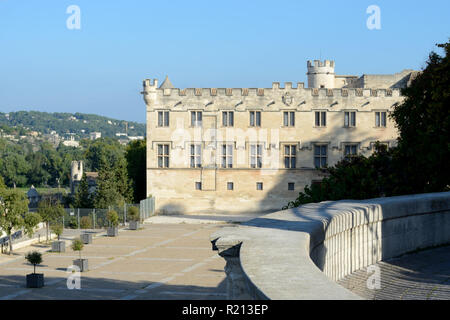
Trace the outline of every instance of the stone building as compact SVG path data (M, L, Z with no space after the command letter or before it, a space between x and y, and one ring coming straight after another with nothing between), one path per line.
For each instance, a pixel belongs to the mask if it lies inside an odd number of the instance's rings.
M390 147L395 144L398 133L389 115L395 105L403 100L399 89L406 86L418 75L415 71L407 70L391 75L336 76L334 61L319 61L307 62L308 89L301 83L273 83L271 88L199 88L179 89L174 87L168 78L158 87L158 80L144 80L142 93L147 107L147 195L155 197L156 213L200 213L267 212L279 210L290 201L296 198L306 185L320 181L323 177L317 169L326 165L333 165L344 157L359 154L369 156L374 150L374 144L378 141Z

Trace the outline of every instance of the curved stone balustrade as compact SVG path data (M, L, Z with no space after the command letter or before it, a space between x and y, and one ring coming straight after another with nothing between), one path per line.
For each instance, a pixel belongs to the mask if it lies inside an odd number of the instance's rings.
M354 201L347 200L305 205L294 209L273 213L254 219L239 226L224 228L210 237L214 248L227 261L225 271L227 275L228 299L361 299L360 297L335 283L352 272L380 261L395 257L413 251L450 243L450 192L446 192Z

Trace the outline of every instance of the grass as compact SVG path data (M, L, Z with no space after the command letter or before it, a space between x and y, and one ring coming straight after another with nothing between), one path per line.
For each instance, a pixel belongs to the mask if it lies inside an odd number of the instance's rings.
M64 188L49 188L37 187L39 188L35 188L39 194L54 194L59 193L66 194L69 192ZM29 191L30 187L16 187L16 190L18 190L25 193Z

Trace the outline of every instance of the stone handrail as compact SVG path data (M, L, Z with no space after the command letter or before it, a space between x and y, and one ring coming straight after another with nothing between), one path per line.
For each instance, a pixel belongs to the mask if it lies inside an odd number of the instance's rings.
M227 261L225 271L227 275L228 299L362 299L334 282L357 270L387 259L418 250L450 243L450 192L446 192L373 199L361 201L347 200L304 205L298 208L277 212L254 219L239 226L224 228L210 236L213 247Z

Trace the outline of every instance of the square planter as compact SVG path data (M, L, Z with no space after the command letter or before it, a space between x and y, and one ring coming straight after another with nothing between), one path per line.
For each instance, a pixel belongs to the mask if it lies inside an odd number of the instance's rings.
M81 241L85 244L91 244L92 242L92 234L88 233L84 233L79 237L81 237Z
M30 274L27 274L26 277L26 287L29 288L40 288L44 286L44 274L34 273Z
M130 221L129 224L129 229L134 230L138 230L140 225L140 222L138 221Z
M75 259L77 260L73 260L73 265L78 266L80 268L80 272L84 272L89 270L88 267L88 259Z
M110 227L108 228L107 229L107 236L111 237L115 237L118 236L118 227Z
M65 241L55 241L53 242L52 243L52 252L65 252Z

